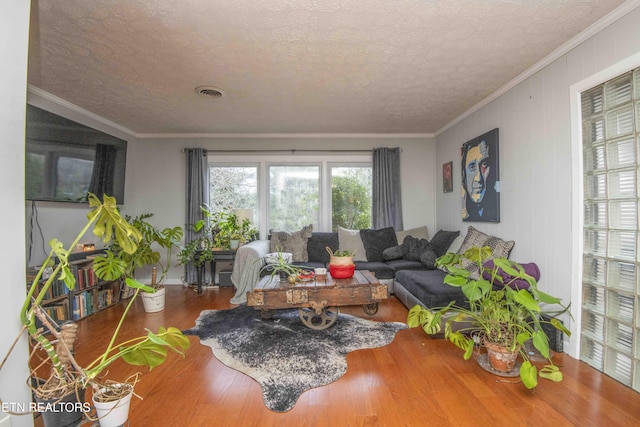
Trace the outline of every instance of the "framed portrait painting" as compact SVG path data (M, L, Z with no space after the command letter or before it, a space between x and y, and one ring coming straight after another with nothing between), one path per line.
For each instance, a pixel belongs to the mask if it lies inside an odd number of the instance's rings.
M453 174L452 170L453 166L453 162L451 161L443 164L443 192L448 193L453 191Z
M500 196L498 127L463 144L461 149L462 217L463 221L496 222L500 222Z

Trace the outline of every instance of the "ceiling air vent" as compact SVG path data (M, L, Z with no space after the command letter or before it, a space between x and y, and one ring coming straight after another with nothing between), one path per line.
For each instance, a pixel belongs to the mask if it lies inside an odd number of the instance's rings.
M211 86L200 86L195 89L196 93L202 96L213 98L219 98L223 97L224 93L224 91L218 88Z

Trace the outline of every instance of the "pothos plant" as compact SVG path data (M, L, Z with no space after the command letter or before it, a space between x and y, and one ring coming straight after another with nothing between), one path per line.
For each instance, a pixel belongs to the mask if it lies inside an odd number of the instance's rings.
M70 253L93 226L93 234L109 245L114 240L120 250L130 255L135 254L143 237L140 231L120 215L115 198L105 195L103 203L93 194L88 194L88 201L91 209L87 216L87 221L74 240L67 247L55 237L49 243L51 249L45 261L35 277L20 311L20 320L23 326L20 335L26 331L32 340L34 346L42 350L50 361L51 371L48 379L35 386L34 392L39 398L48 399L59 398L75 390L92 386L95 395L106 386L98 379L106 368L119 359L136 366L146 366L151 369L160 365L165 361L170 350L184 357L184 352L190 345L188 338L176 327L160 327L156 333L149 330L143 336L118 342L118 336L129 310L140 292L153 292L154 290L129 277L125 279L125 284L135 290L126 307L111 337L109 343L100 356L86 366L80 366L73 352L74 336L68 337L66 333L74 334L75 328L61 328L61 332L52 326L41 305L46 294L55 281L61 280L69 290L74 290L75 278L68 259ZM132 260L121 259L104 266L103 271L95 271L98 277L107 281L106 277L122 277L132 266ZM37 325L36 319L40 320L54 336L53 342ZM54 269L39 290L36 284L40 284L44 271L50 267ZM14 348L18 337L3 360L0 370ZM39 367L31 367L32 378L39 375Z
M472 247L463 254L448 253L437 259L436 265L445 267L449 273L444 279L445 284L461 288L468 302L469 308L461 307L452 302L446 306L427 308L417 305L409 311L407 323L409 327L421 326L427 335L441 333L444 315L450 314L444 322L444 337L464 351L464 359L468 360L472 356L476 343L472 334L480 337L484 342L498 344L513 352L518 352L523 361L520 367L520 377L525 387L531 389L537 386L538 376L556 382L561 381L563 377L559 367L551 361L548 338L540 325L547 323L569 336L571 332L553 316L550 321L542 320L543 304L547 307L561 307L545 313L556 315L565 312L569 309L561 304L561 300L539 290L535 279L526 273L522 265L502 257L493 259L493 265L485 263L491 258L491 249L487 247ZM537 367L533 364L525 346L527 341L531 341L536 350L549 362L538 371ZM463 260L467 260L478 266L479 276L473 279L469 270L464 267Z

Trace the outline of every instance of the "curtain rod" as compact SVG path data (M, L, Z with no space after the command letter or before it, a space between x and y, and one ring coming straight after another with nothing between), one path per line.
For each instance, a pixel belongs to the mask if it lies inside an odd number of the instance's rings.
M375 149L366 149L368 150L360 149L312 149L259 149L243 150L211 149L204 149L208 153L279 153L290 153L294 155L298 152L302 152L305 153L309 152L326 153L371 153ZM186 152L187 149L182 149L182 152ZM402 152L402 149L399 151Z

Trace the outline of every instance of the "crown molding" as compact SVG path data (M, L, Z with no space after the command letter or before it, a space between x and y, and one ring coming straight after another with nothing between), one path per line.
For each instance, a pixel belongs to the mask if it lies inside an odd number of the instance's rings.
M28 102L38 104L37 100L40 99L57 105L64 109L78 114L91 120L117 130L137 139L137 136L135 132L127 128L89 111L59 97L30 84L27 85Z
M185 138L208 139L213 139L217 138L224 139L325 139L337 138L344 139L388 139L392 138L401 139L432 138L436 135L432 133L192 133L172 133L154 134L149 133L145 134L138 134L136 138L143 139L180 139Z

